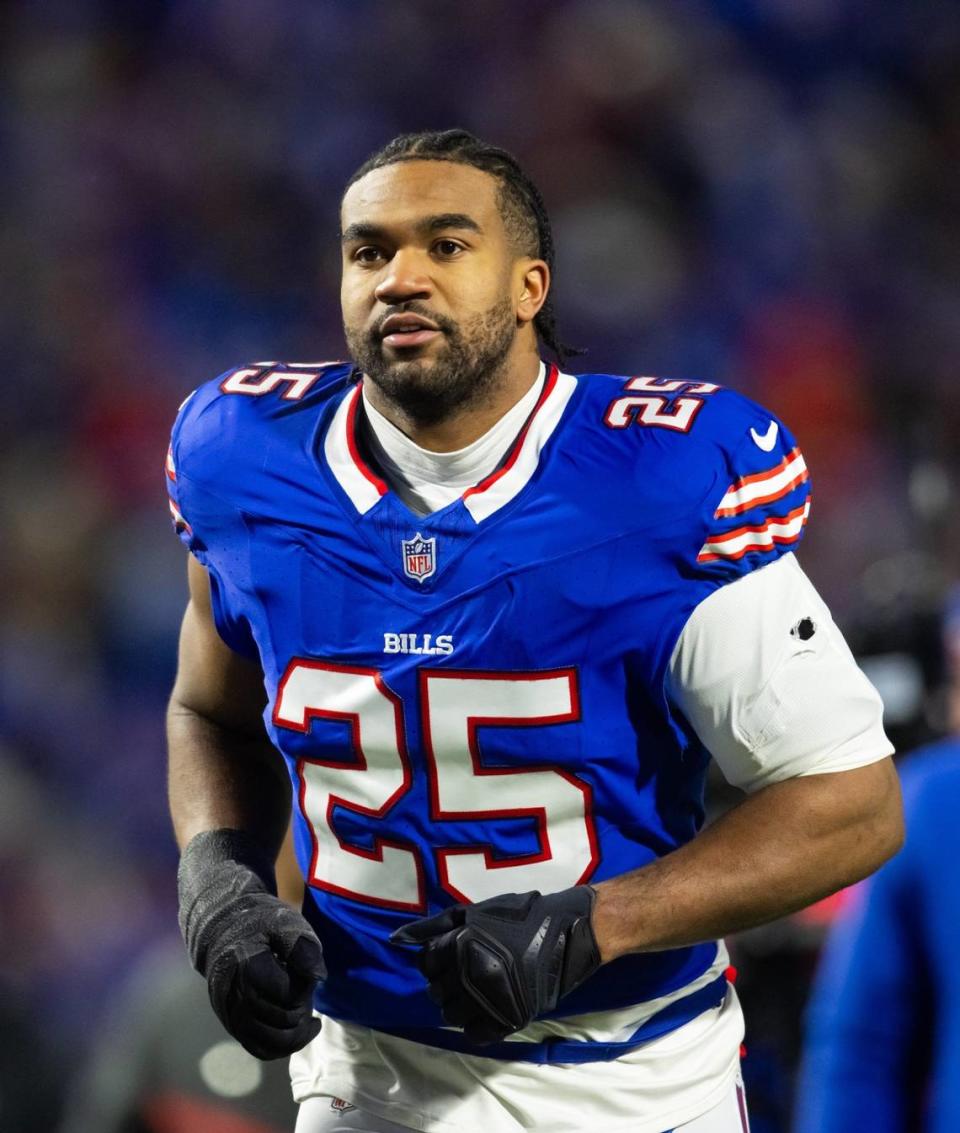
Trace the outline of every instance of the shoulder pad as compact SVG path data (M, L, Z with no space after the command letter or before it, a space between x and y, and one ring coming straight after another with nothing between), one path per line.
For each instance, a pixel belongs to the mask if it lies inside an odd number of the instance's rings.
M233 368L201 386L182 403L173 428L171 449L173 462L192 476L202 478L204 469L215 470L228 456L239 457L255 453L282 417L285 429L311 428L318 406L343 390L351 379L354 367L348 362L325 363L255 363Z
M586 375L589 413L602 423L608 442L620 450L619 459L628 459L637 492L656 493L669 513L696 516L700 535L695 558L699 569L716 563L716 569L735 568L737 573L772 560L799 543L809 512L809 475L803 456L786 426L774 415L738 392L709 382L648 377L614 378L608 375Z

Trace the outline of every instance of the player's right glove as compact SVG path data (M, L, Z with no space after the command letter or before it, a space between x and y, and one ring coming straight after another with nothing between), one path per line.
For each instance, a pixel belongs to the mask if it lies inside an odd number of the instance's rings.
M580 885L545 896L536 891L522 894L508 893L472 904L457 904L437 915L410 922L391 934L393 942L420 945L419 967L428 980L428 994L440 1006L445 1022L463 1027L466 1038L479 1045L498 1041L556 1007L559 999L579 986L600 966L601 957L590 919L596 895L590 885Z
M306 919L276 896L273 865L256 842L243 831L222 829L202 832L190 841L182 853L178 875L181 929L193 966L206 978L212 1007L229 1033L250 1053L263 1060L291 1055L309 1042L320 1031L320 1021L311 1014L314 985L326 975L320 943Z

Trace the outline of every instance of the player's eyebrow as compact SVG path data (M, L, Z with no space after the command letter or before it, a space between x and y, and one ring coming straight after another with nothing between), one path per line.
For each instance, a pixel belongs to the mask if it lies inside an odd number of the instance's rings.
M466 213L443 213L424 217L415 222L413 228L420 235L428 235L439 230L458 229L483 234L480 224ZM341 233L341 243L348 243L358 240L373 240L386 238L389 233L386 227L368 222L359 222L347 226Z
M460 229L474 232L481 234L482 230L479 224L469 215L461 213L447 213L430 216L417 224L416 229L427 232L449 229Z

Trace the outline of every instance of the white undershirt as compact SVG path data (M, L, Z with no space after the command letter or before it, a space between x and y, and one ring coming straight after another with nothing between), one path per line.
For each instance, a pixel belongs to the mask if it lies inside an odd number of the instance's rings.
M372 406L363 388L363 406L367 426L365 433L373 458L390 487L407 507L417 515L424 516L444 508L495 470L518 435L537 402L545 382L545 368L542 362L537 379L520 400L483 435L462 449L449 452L436 452L421 448Z

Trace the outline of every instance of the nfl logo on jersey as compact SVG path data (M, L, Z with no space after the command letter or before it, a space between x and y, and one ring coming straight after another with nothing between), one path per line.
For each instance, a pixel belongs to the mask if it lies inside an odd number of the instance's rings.
M425 540L419 532L410 540L402 540L402 546L405 574L421 582L435 573L436 565L436 539L432 537Z

